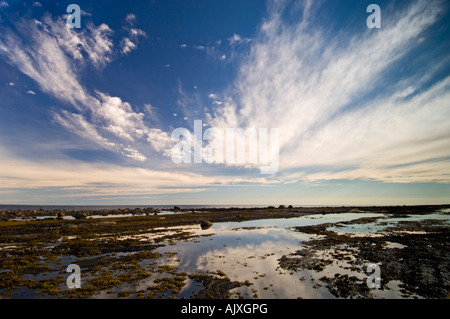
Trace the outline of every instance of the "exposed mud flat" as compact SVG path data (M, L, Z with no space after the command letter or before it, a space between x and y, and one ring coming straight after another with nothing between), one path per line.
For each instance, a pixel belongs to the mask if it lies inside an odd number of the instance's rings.
M449 290L449 215L443 206L393 207L285 208L281 208L176 210L173 214L149 210L100 212L107 218L88 218L99 212L21 211L0 212L0 216L4 221L0 223L0 297L7 298L300 298L383 298L392 296L396 298L447 298ZM366 282L366 266L372 262L381 266L381 290L368 289ZM80 289L69 289L66 284L68 264L80 265L82 281ZM37 220L36 214L47 217ZM77 217L67 220L68 215Z

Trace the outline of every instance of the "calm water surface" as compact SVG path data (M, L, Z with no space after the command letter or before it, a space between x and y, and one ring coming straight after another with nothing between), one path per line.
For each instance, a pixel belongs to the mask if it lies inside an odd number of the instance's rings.
M217 223L207 230L202 230L197 226L186 227L182 230L189 231L194 235L206 235L187 241L182 241L157 249L161 253L176 253L176 258L164 261L188 273L215 273L219 270L224 273L233 281L242 281L249 280L253 285L236 288L232 290L232 297L242 296L246 298L335 298L319 279L324 276L333 277L335 273L346 274L362 279L368 278L365 272L357 272L343 268L351 265L346 261L336 260L322 271L318 272L312 270L294 271L287 271L279 267L279 260L283 255L287 255L303 248L302 243L315 237L296 231L291 227L343 222L366 217L379 217L381 218L371 223L346 225L342 227L329 227L329 229L341 233L349 233L355 235L368 235L378 233L400 221L434 219L450 221L449 216L442 213L423 215L413 215L401 218L389 217L381 213L347 213L340 214L312 215L289 219L278 219L236 222ZM387 298L400 298L398 291L399 282L391 281L386 289L373 291L374 297ZM181 293L182 297L190 298L199 288L192 282L188 282ZM388 243L389 248L402 248L402 244Z

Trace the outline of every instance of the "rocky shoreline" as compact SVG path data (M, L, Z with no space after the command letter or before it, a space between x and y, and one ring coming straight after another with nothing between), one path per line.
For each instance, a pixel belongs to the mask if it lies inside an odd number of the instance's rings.
M348 269L364 273L368 264L380 264L382 283L382 289L386 289L387 284L391 281L401 282L400 291L404 297L418 296L424 298L436 298L441 299L450 297L450 224L443 221L430 219L422 221L401 221L395 226L386 228L375 236L352 236L348 234L339 234L327 228L337 224L323 224L315 226L296 227L296 231L323 237L302 243L308 247L287 256L283 256L280 260L280 267L291 270L298 270L305 269L321 271L334 260L347 261L349 265ZM366 284L365 280L343 274L337 274L333 277L323 277L321 278L335 297L352 298L372 298L371 293ZM363 224L375 220L372 218L362 218L349 222L343 222L336 225ZM329 253L328 257L323 257L325 252Z
M263 208L259 207L251 208L207 208L185 209L175 206L171 209L160 209L151 207L141 208L92 209L80 209L76 210L66 209L50 209L52 210L37 209L0 210L0 221L8 221L17 219L30 220L35 220L41 217L47 217L48 220L70 216L76 219L84 219L91 216L110 216L121 215L144 216L157 215L166 211L180 213L208 213L214 215L217 213L224 216L228 221L239 221L240 213L251 214L253 218L272 218L279 216L288 218L300 214L322 214L356 212L379 212L393 214L398 216L410 214L421 214L425 212L430 212L445 208L450 208L450 205L434 205L412 206L369 206L361 207L357 206L327 207L298 207L279 205L278 207L270 206ZM184 222L182 217L180 223Z
M211 236L201 233L194 235L177 227L185 225L197 225L206 232L216 222L238 222L251 220L292 218L310 215L361 213L361 218L352 221L293 227L293 231L311 235L312 239L303 243L296 252L283 255L279 260L279 268L295 272L308 269L320 274L337 262L344 263L348 269L363 272L367 263L381 264L382 289L390 289L387 283L399 281L402 297L447 298L449 293L450 245L449 223L430 219L423 221L400 221L394 226L389 226L376 236L355 236L335 231L339 228L376 222L383 226L383 218L364 217L364 213L375 212L398 218L421 214L431 214L450 206L342 207L288 207L281 205L277 208L182 209L174 207L175 214L161 214L161 210L149 209L89 211L0 211L0 298L93 298L101 296L108 298L176 298L181 290L188 284L196 291L190 298L229 298L233 288L253 285L248 281L234 281L221 271L210 273L187 273L178 269L169 261L176 259L176 255L159 253L157 248L183 241L191 241L200 236ZM325 287L337 298L373 298L372 293L363 279L347 274L323 275L317 285ZM65 266L69 263L77 263L84 273L84 285L81 289L70 290L65 288ZM88 218L93 215L114 215L107 219ZM148 282L144 289L138 289L140 282ZM74 219L63 219L70 214ZM48 216L37 220L36 216Z

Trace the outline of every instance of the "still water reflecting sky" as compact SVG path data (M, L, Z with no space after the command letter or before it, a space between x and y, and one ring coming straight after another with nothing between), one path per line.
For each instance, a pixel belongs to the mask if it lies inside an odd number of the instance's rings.
M157 249L162 253L176 253L176 257L171 263L181 271L198 274L223 272L233 281L243 282L247 280L254 285L236 288L232 290L232 297L242 296L246 298L335 298L319 279L324 276L333 277L335 273L346 274L362 279L367 278L367 274L363 272L357 272L344 268L349 266L348 261L336 260L320 272L306 270L290 271L279 268L279 260L283 255L287 255L303 248L302 243L313 238L314 236L295 231L292 227L349 221L364 217L381 217L377 220L366 224L343 225L344 227L332 227L328 229L337 231L363 235L372 234L379 232L401 220L443 219L450 220L447 214L418 215L400 218L393 218L381 213L354 213L343 214L312 215L288 219L274 219L240 222L217 223L207 230L203 230L198 226L189 226L182 229L196 235L206 235L198 237L193 235L192 240L181 241ZM390 282L390 290L374 291L374 296L392 298L400 297L397 293L398 283ZM188 298L192 296L198 288L188 282L179 296ZM331 252L323 251L324 256Z
M345 216L341 214L318 215L289 219L278 219L238 222L216 223L208 231L192 225L188 230L197 235L206 235L191 241L183 241L159 249L160 253L175 252L179 261L175 264L180 270L190 273L215 273L219 270L223 272L233 281L243 282L248 279L254 285L237 288L231 292L239 293L246 298L258 297L263 298L329 298L333 297L326 288L322 287L314 271L304 271L290 272L279 267L279 259L302 248L300 243L312 239L310 235L294 231L290 227L299 226L314 225L331 222L350 220L361 217L361 214L349 214ZM187 285L181 295L187 297L192 295L191 286ZM380 216L380 214L364 214L364 217L371 217Z

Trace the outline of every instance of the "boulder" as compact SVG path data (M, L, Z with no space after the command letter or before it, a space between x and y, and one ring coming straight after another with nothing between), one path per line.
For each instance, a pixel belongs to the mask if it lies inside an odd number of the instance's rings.
M212 222L206 220L202 220L200 223L201 228L205 230L206 229L210 228L213 225Z
M77 212L73 214L73 217L78 220L79 219L86 219L87 217L87 213L83 212Z

